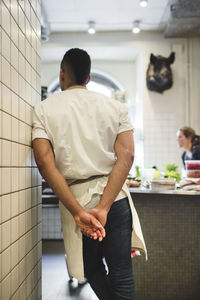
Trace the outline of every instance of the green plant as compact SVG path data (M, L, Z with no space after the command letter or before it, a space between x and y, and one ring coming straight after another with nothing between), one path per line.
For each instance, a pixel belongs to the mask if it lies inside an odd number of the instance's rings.
M175 178L178 183L180 180L180 175L178 171L176 170L178 170L178 166L175 164L167 164L165 167L165 172L164 177L169 178Z
M175 171L176 172L178 168L179 167L175 164L168 164L165 166L165 170L168 171Z

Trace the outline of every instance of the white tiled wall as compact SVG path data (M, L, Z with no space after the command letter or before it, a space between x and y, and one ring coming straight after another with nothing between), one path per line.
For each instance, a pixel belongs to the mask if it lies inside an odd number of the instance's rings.
M1 0L0 3L0 299L4 300L13 299L19 300L24 299L30 299L37 300L41 298L41 180L34 162L31 147L31 114L33 106L40 101L40 0Z
M61 221L59 207L55 205L43 205L42 212L42 238L45 239L63 239L63 237L61 225Z
M145 136L144 145L145 143L144 152L146 166L150 168L155 165L164 171L166 163L177 163L177 155L176 132L177 128L176 123L176 115L172 113L156 113L158 114L151 115L145 118L144 122L145 132Z
M142 76L138 76L138 89L139 93L136 105L136 115L138 123L137 127L141 129L141 134L139 134L143 143L144 159L144 168L150 168L155 165L156 165L161 172L165 170L166 164L171 163L171 164L175 163L179 168L179 172L181 172L182 165L181 156L183 149L177 148L176 135L178 128L185 126L190 126L189 119L189 114L187 109L188 105L188 89L189 81L184 79L189 76L186 66L189 55L187 51L186 43L186 39L168 39L160 38L157 40L144 41L142 51L141 61L138 63L138 67L141 72ZM150 54L153 53L156 55L162 55L166 57L171 53L172 50L176 53L176 58L174 64L171 66L173 75L173 86L161 94L147 89L145 80L141 80L141 78L145 79L147 67L148 67Z

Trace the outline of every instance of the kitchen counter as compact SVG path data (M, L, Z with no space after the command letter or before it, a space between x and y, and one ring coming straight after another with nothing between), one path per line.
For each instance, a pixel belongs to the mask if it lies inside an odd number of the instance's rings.
M145 188L137 187L139 188L129 188L130 193L140 193L157 194L161 194L180 195L178 194L183 195L199 195L200 197L200 191L196 192L198 191L188 191L180 189L172 190L159 190L161 191L153 190Z
M176 191L161 191L159 192L137 188L130 188L131 195L136 209L139 216L142 229L148 252L148 262L143 255L133 258L133 266L135 282L136 300L199 300L200 290L200 200L200 193L191 193L177 194Z

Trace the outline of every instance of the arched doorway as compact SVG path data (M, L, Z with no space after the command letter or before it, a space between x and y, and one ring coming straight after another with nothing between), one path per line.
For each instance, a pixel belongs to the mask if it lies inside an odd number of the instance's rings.
M97 70L92 70L91 73L91 79L87 86L88 89L94 91L99 92L115 99L120 95L121 99L120 99L123 103L123 97L125 93L125 91L123 87L116 79L104 72ZM49 94L56 93L61 91L60 89L59 78L56 78L49 86L47 90L48 95Z

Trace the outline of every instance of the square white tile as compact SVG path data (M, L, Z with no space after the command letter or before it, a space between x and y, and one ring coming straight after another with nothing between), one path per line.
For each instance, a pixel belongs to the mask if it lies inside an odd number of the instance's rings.
M11 185L12 191L11 189L12 193L14 192L17 192L19 189L19 178L18 180L19 174L19 168L12 168L11 171Z
M19 211L19 199L18 201L19 193L17 192L13 193L11 195L11 214L12 218L18 215Z
M19 285L19 273L18 264L11 272L11 294L13 295L17 289Z
M13 43L14 43L17 48L18 48L18 43L19 29L15 19L12 16L11 18L11 39ZM15 2L17 2L17 0L12 0L13 4L12 3L13 11L16 12L15 7L14 1ZM18 18L18 15L15 15L16 18Z
M2 55L6 58L9 63L10 61L11 57L10 53L11 55L11 43L10 38L7 33L3 30L2 31Z
M11 275L9 274L2 282L2 292L1 299L9 300L11 295Z
M5 85L3 84L1 85L2 89L1 91L2 95L2 110L10 114L11 114L11 93L10 89Z
M11 172L10 168L1 168L1 173L2 179L1 178L2 187L2 191L1 189L2 194L6 194L11 192Z
M18 240L13 244L11 246L11 269L12 269L18 264L19 260L19 245Z
M11 265L10 258L11 254L10 252L11 248L9 246L7 249L3 251L1 256L2 262L1 260L2 275L2 279L6 277L11 270Z
M19 65L18 60L19 53L18 49L12 41L11 43L11 64L16 70L17 72L18 70Z
M13 153L13 157L16 157L17 161L15 160L16 165L18 166L19 164L19 159L17 159L17 157L19 150L19 145L16 145L17 142L19 142L19 122L20 122L17 118L13 117L12 117L11 121L12 127L11 135L12 141L16 142L14 143L13 144L13 148L16 149L17 152L15 153Z
M7 7L4 3L5 2L1 2L1 9L2 17L1 15L2 23L2 27L10 37L10 13Z
M10 86L11 80L11 71L9 62L3 57L2 58L2 83L3 83L8 87Z
M2 166L8 167L11 166L11 147L12 143L11 142L6 140L2 140Z
M8 222L2 223L2 228L1 226L2 232L2 241L1 239L2 247L2 251L3 251L7 248L9 247L11 241L10 230L11 232L11 228L10 224L11 225L10 221L6 221Z
M11 243L13 243L18 240L19 236L19 216L17 216L11 219Z
M18 73L14 67L11 67L11 88L13 92L17 94L16 96L18 95L19 91L19 86L18 81L19 77Z
M10 194L6 194L8 195L3 195L1 198L1 219L2 223L8 221L11 217L11 198Z

